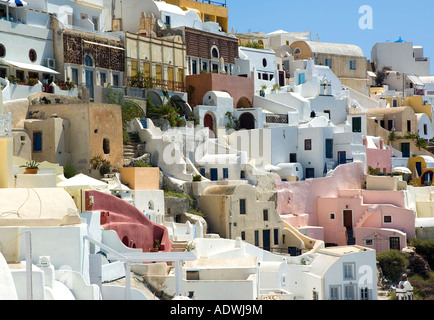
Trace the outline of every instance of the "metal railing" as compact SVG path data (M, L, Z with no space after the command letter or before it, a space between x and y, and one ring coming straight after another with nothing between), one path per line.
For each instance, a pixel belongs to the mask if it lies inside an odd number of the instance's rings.
M141 88L156 89L173 91L180 92L185 92L186 88L184 82L171 81L167 80L158 79L150 77L127 77L127 86L135 88Z

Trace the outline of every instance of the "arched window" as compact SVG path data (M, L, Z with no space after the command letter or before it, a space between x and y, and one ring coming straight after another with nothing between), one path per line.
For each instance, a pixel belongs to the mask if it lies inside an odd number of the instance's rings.
M294 49L293 53L294 55L302 53L301 52L300 47L299 49L298 47Z
M263 58L262 63L264 68L267 67L267 59L265 58Z
M85 66L92 67L94 66L93 60L91 56L88 54L86 54L84 58L84 62Z
M213 59L219 59L219 51L216 46L213 46L211 49L211 55Z
M30 49L29 52L29 58L31 62L35 62L37 59L37 54L35 50L34 49Z
M4 45L2 44L0 44L0 57L2 58L6 56L6 49Z

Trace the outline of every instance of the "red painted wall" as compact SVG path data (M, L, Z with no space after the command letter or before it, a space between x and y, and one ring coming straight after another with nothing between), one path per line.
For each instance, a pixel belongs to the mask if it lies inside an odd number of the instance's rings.
M155 240L159 240L161 244L161 251L172 251L172 244L169 238L168 231L165 227L151 221L137 208L121 199L106 193L92 190L85 192L85 206L87 211L101 211L101 226L107 229L116 231L121 241L128 238L128 247L142 248L143 252L147 252L154 247ZM90 206L90 196L93 196L93 204Z

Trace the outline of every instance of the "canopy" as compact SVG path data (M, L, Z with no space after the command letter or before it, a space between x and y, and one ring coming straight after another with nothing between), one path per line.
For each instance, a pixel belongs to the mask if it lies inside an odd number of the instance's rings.
M109 186L106 182L101 181L80 173L71 178L61 182L57 184L58 187L75 188L94 188L98 189L103 188L107 188L107 190Z
M34 71L47 73L54 74L59 74L58 72L52 69L39 65L35 64L31 64L14 61L2 59L0 59L0 63L16 68Z
M391 171L396 172L408 174L411 174L412 173L411 170L406 167L396 167Z

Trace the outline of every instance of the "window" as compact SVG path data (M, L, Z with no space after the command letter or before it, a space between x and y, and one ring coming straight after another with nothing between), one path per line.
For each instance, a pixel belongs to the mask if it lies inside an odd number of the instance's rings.
M262 64L264 68L267 67L267 60L265 58L262 60Z
M213 59L219 59L219 53L218 49L214 46L211 50L211 55Z
M423 127L424 136L425 135L429 134L428 133L427 124L424 124Z
M33 135L33 152L41 152L42 150L42 132L34 132Z
M393 99L392 102L392 106L394 107L398 107L398 103L397 99Z
M301 52L300 47L299 49L298 47L294 49L293 53L294 55L302 53Z
M407 131L410 132L411 132L411 120L407 120Z
M202 61L202 71L204 71L208 72L208 62L206 61Z
M330 68L332 68L332 60L330 58L326 58L325 61L325 65L329 67Z
M349 285L344 285L344 299L347 300L355 300L355 285L351 284L347 284Z
M224 179L228 179L228 168L223 168L223 177Z
M350 60L350 70L356 70L356 61L354 60Z
M86 54L84 58L84 62L85 66L92 67L93 67L93 61L92 57L88 54ZM137 69L137 61L136 63L136 71ZM133 60L132 62L132 69L133 67ZM134 75L136 74L131 74Z
M335 216L336 218L335 213L331 212L333 213L330 213L329 218L331 220L335 220Z
M297 161L297 157L296 153L290 153L289 157L290 161L290 163L296 163Z
M343 266L344 280L355 280L355 264L353 263L344 263Z
M197 65L197 60L192 60L192 75L198 74Z
M35 50L34 49L30 49L29 52L29 58L31 62L35 62L37 59L37 55Z
M304 149L307 150L312 150L311 139L305 139L304 144Z
M100 72L100 85L104 87L104 85L107 81L107 77L105 72Z
M360 300L369 300L369 291L367 287L364 287L360 288Z
M361 132L361 117L353 117L352 120L352 132Z
M171 17L170 16L166 16L165 19L165 23L170 29L171 21Z
M245 231L242 231L241 234L241 239L244 240L245 240Z
M333 139L326 139L325 143L326 145L326 158L333 158Z
M365 241L365 245L368 246L373 246L373 239L366 239Z
M306 168L305 171L305 175L306 179L312 178L316 177L315 176L314 168Z
M268 221L268 209L264 209L263 212L263 219L264 221Z
M119 86L119 75L117 74L113 74L113 86Z
M329 297L330 300L339 300L340 298L340 287L338 286L330 286Z
M0 44L0 56L1 58L5 57L6 53L6 49L4 45L2 44Z
M94 25L94 31L99 31L99 18L94 16L92 18L92 22Z
M259 246L259 231L257 230L254 231L254 236L255 246Z
M106 138L104 138L103 141L103 150L104 154L110 154L110 140Z
M274 245L278 245L279 243L279 231L278 229L274 229Z
M78 69L74 68L72 68L71 71L71 79L73 82L73 83L77 85L78 83Z
M246 199L240 199L239 203L240 209L240 214L246 214Z
M388 215L385 215L383 218L383 222L386 223L392 223L392 216Z

